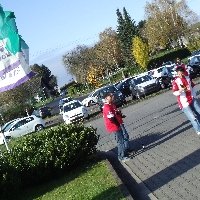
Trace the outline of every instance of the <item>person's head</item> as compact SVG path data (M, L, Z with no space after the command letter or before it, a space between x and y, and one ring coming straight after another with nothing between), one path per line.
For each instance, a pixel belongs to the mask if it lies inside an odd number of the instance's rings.
M183 67L177 67L176 71L178 76L181 78L184 77L184 71L185 71Z
M179 65L181 63L181 59L179 58L176 59L176 60Z
M113 101L114 97L114 95L113 94L108 92L109 93L105 93L103 96L104 99L106 103L111 103Z

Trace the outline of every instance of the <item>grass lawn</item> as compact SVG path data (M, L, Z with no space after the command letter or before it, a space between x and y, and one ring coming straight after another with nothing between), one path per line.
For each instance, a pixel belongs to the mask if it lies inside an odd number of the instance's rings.
M65 174L61 177L50 181L44 184L38 185L33 188L27 188L20 192L20 193L16 199L21 200L64 200L125 200L121 192L121 191L106 165L105 160L93 159L82 166L75 169L70 172Z

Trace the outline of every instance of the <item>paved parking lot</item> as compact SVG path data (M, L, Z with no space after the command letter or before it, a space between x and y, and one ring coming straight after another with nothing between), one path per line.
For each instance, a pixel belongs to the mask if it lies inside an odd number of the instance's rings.
M124 164L120 164L117 160L117 152L116 143L112 135L111 135L106 131L102 117L91 121L85 124L88 126L90 125L97 128L97 133L101 136L97 146L99 150L107 153L112 161L115 168L122 180L126 185L135 200L158 199L162 200L169 199L183 199L187 200L200 199L200 192L199 188L200 184L200 139L195 132L191 124L180 110L177 103L176 97L172 93L170 89L169 91L154 97L127 107L122 109L123 113L127 116L125 119L125 125L130 136L131 145L137 152L135 156L129 161ZM200 91L200 84L197 83L196 90ZM143 151L142 146L143 142L146 147ZM198 97L200 96L200 92L196 92Z

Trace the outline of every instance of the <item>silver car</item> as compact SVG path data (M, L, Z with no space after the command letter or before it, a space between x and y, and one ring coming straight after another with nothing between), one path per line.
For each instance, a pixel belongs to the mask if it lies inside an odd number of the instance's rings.
M2 129L4 133L6 139L10 139L12 137L19 137L27 134L32 132L36 132L41 130L45 127L45 123L43 119L39 117L37 117L33 115L22 118L19 118L15 120L12 120L9 124L9 121L6 126ZM4 144L4 141L2 133L0 133L0 144Z

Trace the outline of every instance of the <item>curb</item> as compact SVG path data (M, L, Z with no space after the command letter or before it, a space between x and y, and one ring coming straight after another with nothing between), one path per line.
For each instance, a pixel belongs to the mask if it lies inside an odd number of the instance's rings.
M109 151L105 152L100 152L100 154L106 161L106 163L111 173L115 179L125 198L128 200L140 199L145 200L158 200L157 198L142 181L131 169L131 168L128 164L129 162L122 163L118 161L117 156L113 151Z
M125 184L124 184L116 172L109 160L107 154L107 152L101 152L103 151L99 152L101 157L104 159L107 166L110 171L110 172L116 181L118 186L120 189L125 199L126 198L128 200L134 200L131 195Z

